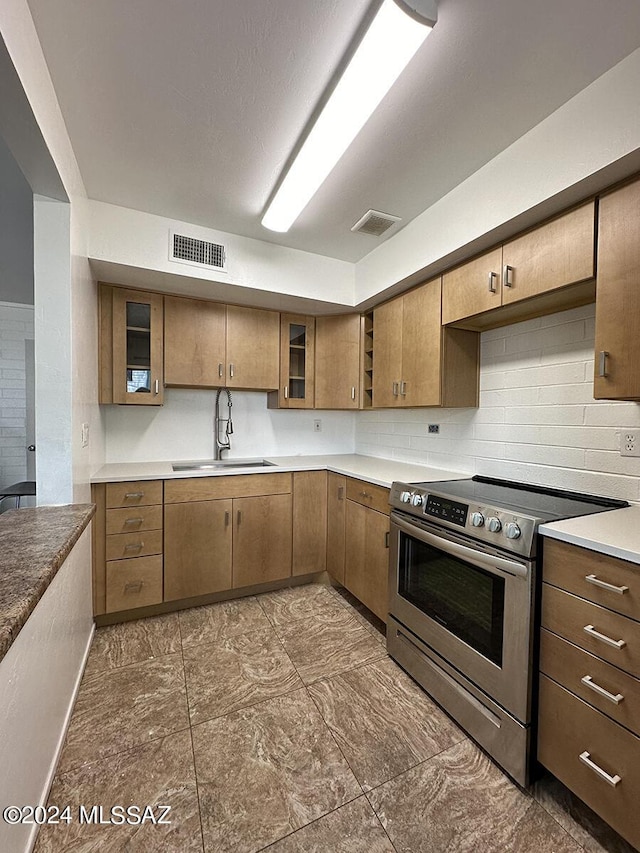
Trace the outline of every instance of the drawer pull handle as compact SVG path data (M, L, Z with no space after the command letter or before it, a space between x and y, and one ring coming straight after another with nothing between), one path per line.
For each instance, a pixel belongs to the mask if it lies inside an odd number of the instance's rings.
M140 580L135 582L129 582L125 584L124 591L126 593L139 593L142 589L144 581Z
M125 545L125 551L134 550L141 550L144 546L144 542L141 541L137 543L129 543Z
M125 499L140 499L140 498L144 497L144 492L132 492L130 493L125 493Z
M600 579L595 574L591 574L584 577L586 581L598 587L621 595L626 593L629 589L627 585L618 586L608 583Z
M621 777L617 774L613 776L610 775L591 760L589 751L585 751L579 755L579 759L597 775L611 786L615 787L621 782Z
M594 625L588 625L583 628L584 632L593 637L614 648L621 649L625 647L627 642L622 639L615 640L595 630Z
M599 695L617 705L624 700L624 696L619 693L615 695L603 688L593 681L591 675L587 675L581 678L581 683L583 684Z
M144 520L143 517L139 517L135 518L130 518L126 519L125 524L125 526L142 524Z

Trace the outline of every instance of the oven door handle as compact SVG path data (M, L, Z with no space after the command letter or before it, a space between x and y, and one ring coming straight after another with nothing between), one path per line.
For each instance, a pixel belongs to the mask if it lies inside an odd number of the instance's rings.
M431 533L415 525L405 522L394 513L391 517L392 522L402 531L409 535L446 553L464 560L491 573L500 575L506 573L520 577L527 578L529 574L528 567L520 563L497 556L481 552L467 546L452 541L448 539Z

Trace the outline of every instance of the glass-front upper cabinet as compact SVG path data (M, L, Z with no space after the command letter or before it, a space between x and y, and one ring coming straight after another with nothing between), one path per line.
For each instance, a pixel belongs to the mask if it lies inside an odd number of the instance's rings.
M114 404L161 405L163 401L163 299L162 295L114 288L112 305L113 377L112 395Z
M278 394L278 403L280 407L291 408L314 408L314 363L315 341L315 318L301 315L282 314L280 338L281 345L280 362L280 388Z

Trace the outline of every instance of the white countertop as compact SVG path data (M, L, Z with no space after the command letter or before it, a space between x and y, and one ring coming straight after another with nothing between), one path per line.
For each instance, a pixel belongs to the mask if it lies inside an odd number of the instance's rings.
M91 479L91 483L117 482L154 479L171 479L210 476L231 476L239 474L252 474L286 472L306 470L325 470L364 480L388 488L394 480L411 483L468 478L469 474L382 458L353 454L331 455L274 457L264 457L266 461L273 464L266 467L244 467L199 471L172 471L172 464L179 460L155 462L112 463L102 466Z
M542 535L635 563L640 565L640 506L634 505L629 507L541 525L539 531Z

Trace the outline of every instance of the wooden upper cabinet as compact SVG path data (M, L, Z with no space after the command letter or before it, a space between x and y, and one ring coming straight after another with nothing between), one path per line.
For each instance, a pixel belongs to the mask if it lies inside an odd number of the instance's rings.
M596 306L594 398L599 399L640 400L640 336L638 332L640 311L640 180L599 199L599 208L597 295Z
M443 325L490 310L501 305L501 283L502 249L499 247L443 275L442 280L442 321Z
M403 297L398 297L374 309L373 327L374 331L373 352L373 407L392 407L400 404L399 390L402 375Z
M502 280L502 301L504 305L593 278L595 274L595 203L592 201L572 211L503 245L502 250L503 275Z
M442 351L441 344L441 281L439 277L403 296L402 355L402 372L400 392L401 405L408 407L413 406L436 406L440 404L441 362Z
M490 328L573 307L594 301L595 249L595 204L593 200L518 237L443 275L442 324L456 323L470 329Z
M358 409L360 402L360 351L361 315L351 314L316 318L315 383L315 409Z
M375 309L373 324L373 407L466 406L478 406L478 355L479 337L476 332L457 329L443 329L441 325L441 279L438 277Z
M214 302L169 296L165 296L164 331L165 385L196 387L218 387L225 384L226 345L226 305Z
M159 294L124 289L101 285L99 300L99 325L100 333L99 366L100 377L99 402L104 403L147 405L162 405L163 398L163 297Z
M261 390L277 389L279 384L280 316L278 312L227 305L226 347L226 386L230 388Z
M314 408L315 350L315 318L303 315L281 314L280 323L280 381L278 393L271 394L268 403L270 407L293 408Z

